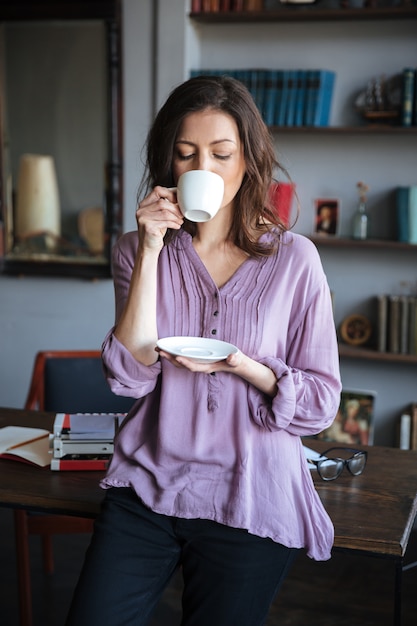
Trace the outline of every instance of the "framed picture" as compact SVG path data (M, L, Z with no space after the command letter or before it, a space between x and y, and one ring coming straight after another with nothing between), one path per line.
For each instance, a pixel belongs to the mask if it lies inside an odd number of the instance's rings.
M315 212L315 235L334 236L338 234L340 201L338 199L330 198L320 198L314 200Z
M331 442L339 442L345 444L354 446L367 445L372 445L373 441L374 427L374 416L376 392L372 391L352 390L343 390L341 394L341 400L339 408L333 424L318 435L318 439Z

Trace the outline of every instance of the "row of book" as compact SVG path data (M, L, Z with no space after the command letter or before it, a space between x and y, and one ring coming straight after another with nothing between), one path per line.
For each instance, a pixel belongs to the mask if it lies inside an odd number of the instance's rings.
M376 297L377 305L377 351L404 354L417 355L417 296L405 295L381 294Z
M417 244L417 185L413 186L404 186L396 188L396 198L395 202L396 206L397 234L398 241L414 244Z
M191 70L191 77L203 74L208 75L229 75L241 81L248 89L252 95L262 115L265 122L268 126L301 126L324 127L329 125L334 86L336 77L335 72L322 69L312 69L306 70L300 69L292 70L242 69L238 70L216 69L209 69L205 70Z
M225 11L229 12L252 11L261 11L264 7L264 0L192 0L191 5L191 10L193 13L208 12L214 12Z
M399 448L405 450L417 450L417 403L412 403L401 415L399 420L398 427L397 443Z
M417 69L409 68L404 68L402 74L402 97L401 120L401 125L405 127L416 126L417 124Z

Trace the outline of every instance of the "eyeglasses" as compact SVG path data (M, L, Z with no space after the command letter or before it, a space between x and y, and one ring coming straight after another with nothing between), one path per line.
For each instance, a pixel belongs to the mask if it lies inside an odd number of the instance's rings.
M320 458L315 460L309 458L307 462L314 464L321 479L325 481L329 481L334 480L340 476L345 466L352 475L355 476L361 475L365 468L367 459L367 452L358 450L353 448L338 447L334 447L323 452ZM338 457L327 457L328 454L337 450L343 450L354 454L350 457L346 459Z

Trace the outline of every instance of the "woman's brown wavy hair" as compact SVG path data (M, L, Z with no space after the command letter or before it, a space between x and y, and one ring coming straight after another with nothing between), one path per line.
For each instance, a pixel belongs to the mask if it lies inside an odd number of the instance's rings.
M149 132L146 145L147 150L146 169L140 190L147 192L156 185L171 187L175 185L172 170L172 163L175 145L180 126L187 115L209 109L229 114L235 121L243 147L246 171L242 184L235 198L235 217L227 237L251 256L269 255L276 246L259 244L254 227L265 229L265 224L276 225L280 231L287 229L279 218L269 199L269 188L274 179L274 170L278 169L288 176L284 168L276 160L272 138L250 93L242 83L230 76L206 76L202 75L191 78L174 89L158 113ZM192 235L195 231L195 224L186 220L183 227ZM166 241L175 237L175 232L168 231Z

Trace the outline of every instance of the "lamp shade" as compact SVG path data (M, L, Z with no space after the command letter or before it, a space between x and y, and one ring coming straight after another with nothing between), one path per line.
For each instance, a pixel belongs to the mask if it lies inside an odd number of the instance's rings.
M59 236L61 232L60 217L60 203L57 179L53 157L48 155L23 154L20 158L17 186L17 193L15 223L15 233L18 238L45 232Z

